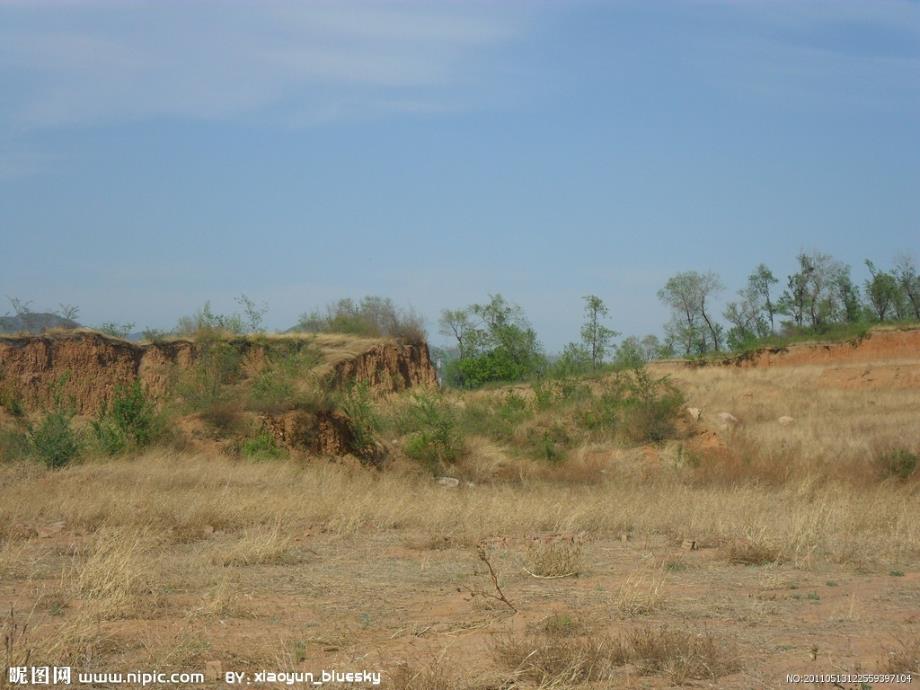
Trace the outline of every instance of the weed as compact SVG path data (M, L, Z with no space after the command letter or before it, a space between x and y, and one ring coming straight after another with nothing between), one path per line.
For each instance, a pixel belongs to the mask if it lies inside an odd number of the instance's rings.
M459 431L455 415L451 407L441 398L433 394L415 394L403 418L402 425L413 432L405 446L405 452L411 458L422 461L434 471L438 471L444 464L456 460L463 452L463 440Z
M907 480L914 474L920 461L920 455L902 448L885 450L876 456L875 463L879 473L883 479L888 478L892 478L902 480Z
M273 436L267 430L263 430L254 436L243 441L240 447L240 451L243 456L256 460L277 459L285 457L287 454L286 450L277 446Z
M350 386L341 399L341 407L349 418L356 452L361 455L370 451L376 446L376 436L380 429L381 423L372 402L368 385L362 382Z

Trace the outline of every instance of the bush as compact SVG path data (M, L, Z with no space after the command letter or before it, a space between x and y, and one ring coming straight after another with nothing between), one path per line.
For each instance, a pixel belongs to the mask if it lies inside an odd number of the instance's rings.
M197 411L204 410L224 400L225 395L224 386L236 381L239 377L241 356L238 350L230 344L220 339L219 335L208 333L200 337L197 342L196 352L197 358L195 364L182 375L178 384L177 391L191 409Z
M342 397L341 402L341 408L349 417L355 445L354 449L359 455L368 451L376 446L376 436L380 429L381 423L372 403L369 388L365 382L352 384Z
M327 306L324 314L317 311L302 315L297 326L298 330L309 332L333 332L372 337L393 337L410 342L424 342L426 338L423 318L411 310L397 308L390 299L376 296L366 296L359 303L349 299L341 299Z
M244 441L240 447L240 451L244 456L255 460L278 459L286 456L286 450L277 446L273 437L268 432L263 430L255 436Z
M463 452L463 440L458 428L456 418L450 406L439 397L427 394L414 395L412 403L407 410L401 423L403 429L411 430L412 434L406 443L405 452L411 458L422 461L434 471L439 470L443 464L457 459Z
M79 454L81 446L79 437L71 425L72 414L66 411L58 409L47 414L37 428L31 429L29 433L29 438L33 453L50 468L55 469L65 466L73 460Z
M303 391L298 384L308 378L311 371L320 361L320 355L314 349L307 347L296 348L286 352L269 352L266 345L266 365L252 380L247 408L261 412L278 412L296 408L314 408L317 403L315 395L311 396Z
M91 423L98 444L104 452L113 455L126 450L129 445L138 448L148 447L162 432L154 405L143 389L138 379L128 386L123 385L117 386L111 409L104 407L97 419Z
M876 459L876 464L880 475L884 478L895 478L901 480L907 480L914 474L920 461L918 454L902 448L898 448L885 451L879 454Z
M625 386L627 394L623 402L624 411L623 428L625 434L630 440L640 443L661 441L674 435L676 420L685 401L683 394L666 378L660 379L653 379L644 368L634 370L627 379Z

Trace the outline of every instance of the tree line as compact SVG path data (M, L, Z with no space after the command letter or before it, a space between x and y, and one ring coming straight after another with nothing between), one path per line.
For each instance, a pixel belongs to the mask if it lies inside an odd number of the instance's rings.
M796 258L797 270L786 277L782 289L778 288L780 281L766 265L760 264L751 272L746 283L722 312L725 323L719 322L712 304L725 287L718 275L712 272L686 271L672 276L658 293L659 299L671 309L671 320L665 325L662 355L696 356L728 350L743 350L775 337L824 334L841 327L893 322L920 321L920 276L913 260L905 255L898 258L890 269L884 271L869 259L865 262L871 276L860 286L852 279L850 266L823 252L801 252Z

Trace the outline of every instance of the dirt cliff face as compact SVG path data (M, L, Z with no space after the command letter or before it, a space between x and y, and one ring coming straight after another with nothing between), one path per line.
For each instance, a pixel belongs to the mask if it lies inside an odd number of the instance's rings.
M375 346L353 358L338 363L333 370L332 381L336 387L343 387L354 381L364 382L377 394L392 393L419 386L428 387L437 385L437 373L431 361L428 347L426 343L413 344L385 343Z
M784 348L760 350L747 358L740 358L732 363L742 366L757 367L842 364L886 360L903 360L920 359L920 329L900 330L879 330L870 331L867 336L850 342L828 343L808 343L794 344Z
M82 331L64 334L14 337L0 337L0 405L5 400L16 399L27 412L45 409L52 403L56 388L68 403L72 402L78 414L93 415L113 398L118 386L139 380L152 397L161 398L168 393L172 376L192 366L197 355L194 342L181 340L140 345L90 332ZM366 382L375 394L395 392L417 386L437 386L437 378L426 344L411 345L385 341L371 343L362 351L352 353L337 363L326 375L329 385L342 388L355 380ZM256 362L265 355L259 352L261 346L244 339L227 341L244 351L246 361Z
M187 367L193 359L193 343L182 341L141 346L93 333L83 332L63 335L0 338L0 390L7 396L13 396L29 411L46 408L52 403L55 392L59 392L66 403L72 403L78 414L94 414L113 397L117 386L139 379L152 396L161 396L166 392L170 371L175 367Z

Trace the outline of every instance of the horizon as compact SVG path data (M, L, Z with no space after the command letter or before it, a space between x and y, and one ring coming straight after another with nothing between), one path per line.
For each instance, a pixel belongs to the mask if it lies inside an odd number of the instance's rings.
M112 321L165 329L209 301L217 312L234 311L239 293L270 306L265 323L272 331L292 327L300 315L343 297L382 295L425 316L432 344L439 344L437 314L500 294L523 307L548 352L578 338L584 295L597 294L610 306L609 326L627 335L660 334L669 312L655 295L670 275L684 270L715 271L726 285L718 313L758 263L766 263L783 285L799 251L821 250L850 265L857 285L867 277L865 258L887 269L901 251L916 254L920 230L920 131L920 4L913 2L686 1L649 5L637 2L509 3L498 7L485 3L214 3L0 0L0 229L3 259L0 293L29 301L37 311L63 302L81 307L79 322L90 326Z

